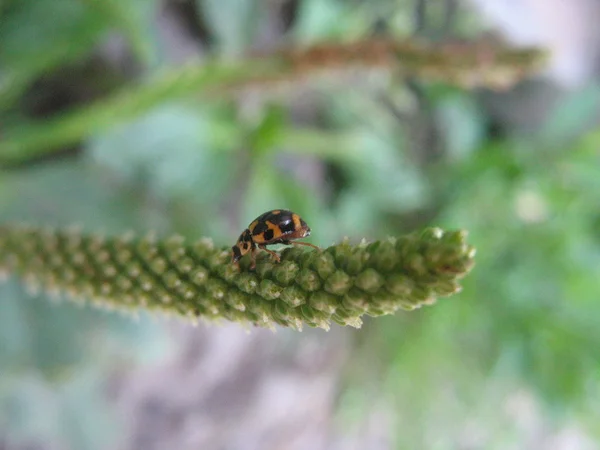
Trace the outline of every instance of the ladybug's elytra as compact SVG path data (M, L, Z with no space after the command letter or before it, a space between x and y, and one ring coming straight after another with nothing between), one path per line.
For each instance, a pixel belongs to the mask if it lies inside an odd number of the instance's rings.
M252 270L255 266L255 254L257 247L266 251L278 262L281 260L278 254L266 248L267 245L282 244L287 245L292 244L309 246L321 250L317 246L304 242L292 242L292 240L303 238L309 236L311 231L308 225L301 219L299 215L291 211L279 209L266 212L255 219L242 233L235 244L232 248L232 263L237 264L241 257L251 251L252 262L250 268Z

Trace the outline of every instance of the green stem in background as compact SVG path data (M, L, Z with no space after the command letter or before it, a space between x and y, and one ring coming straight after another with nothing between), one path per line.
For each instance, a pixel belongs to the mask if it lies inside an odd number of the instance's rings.
M51 152L101 131L112 125L135 117L162 103L187 97L192 97L209 101L210 97L223 98L247 89L259 89L266 92L279 85L292 92L325 76L328 83L341 83L349 77L367 76L375 70L395 76L408 76L425 81L437 81L469 87L507 88L539 70L544 61L544 55L536 49L515 50L502 47L474 43L434 46L412 41L369 40L346 44L323 44L304 49L295 49L266 54L232 62L213 62L176 69L156 77L144 84L127 88L91 105L56 116L44 121L3 130L3 139L0 143L0 164L18 163Z
M83 108L54 117L42 122L28 125L6 133L4 142L0 142L0 162L9 163L19 162L43 154L50 153L58 147L69 144L100 131L113 124L133 118L164 102L198 92L235 82L241 78L246 79L262 75L267 66L263 65L254 69L248 65L242 66L220 64L207 64L203 66L188 67L164 75L146 84L127 90Z
M82 301L127 311L155 310L192 319L223 319L265 327L282 326L301 330L303 325L328 329L331 321L360 328L362 315L378 316L393 313L399 309L411 310L460 291L458 281L473 268L475 250L465 242L467 232L431 228L404 236L356 245L344 241L321 251L290 246L281 252L281 263L274 263L269 255L261 251L255 272L248 271L248 256L242 259L240 272L230 262L229 248L216 248L208 238L187 245L179 236L160 241L152 238L104 238L75 231L60 231L11 225L0 227L0 267L4 272L17 275L28 286Z

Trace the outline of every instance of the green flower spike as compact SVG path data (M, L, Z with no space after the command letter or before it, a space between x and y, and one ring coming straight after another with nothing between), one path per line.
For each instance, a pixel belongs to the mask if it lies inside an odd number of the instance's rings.
M378 316L393 313L399 309L411 310L434 302L437 297L452 295L461 289L457 281L473 268L475 249L465 243L466 232L431 228L401 237L354 245L345 240L322 251L290 246L281 252L281 262L276 264L266 252L258 253L256 271L249 272L249 257L241 259L241 271L231 264L229 248L216 248L208 238L187 245L180 236L161 241L152 237L136 238L132 236L104 238L74 230L53 230L20 226L0 226L0 270L16 274L30 287L76 300L127 311L155 310L189 318L223 319L265 327L282 326L301 330L303 325L328 329L331 322L360 328L362 315Z

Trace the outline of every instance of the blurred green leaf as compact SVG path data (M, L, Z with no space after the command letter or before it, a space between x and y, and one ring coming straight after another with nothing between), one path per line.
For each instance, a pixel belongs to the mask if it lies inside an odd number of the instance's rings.
M253 152L264 153L273 150L273 145L278 142L281 133L286 120L286 115L284 110L281 106L271 105L266 110L259 124L252 132L250 146Z
M365 16L366 11L358 5L350 5L342 1L336 0L308 0L300 3L299 6L298 18L295 24L294 31L294 36L297 42L304 44L320 41L342 36L348 38L353 36L358 37L371 22L370 17Z
M81 225L91 230L104 230L118 233L131 226L146 230L154 225L160 230L160 226L153 217L160 206L142 203L133 209L130 202L139 202L134 193L129 192L127 197L119 197L119 188L108 175L95 170L92 166L81 161L71 161L67 160L14 172L0 174L0 218L4 221L17 220L49 224L55 226Z
M462 93L455 92L445 95L435 102L435 115L442 133L445 139L445 148L450 159L463 159L468 157L482 145L485 137L486 117L478 107L475 99Z
M133 122L123 124L104 134L98 136L90 141L90 155L93 161L106 167L130 181L143 180L156 195L170 197L193 191L195 197L205 203L213 201L228 187L232 177L230 168L233 161L233 155L224 151L215 151L212 140L210 116L190 107L171 105L160 108Z
M252 35L255 33L260 16L258 14L260 3L253 0L196 0L199 8L205 16L206 23L215 36L218 44L220 53L227 55L237 55L243 52L252 41Z
M148 59L150 53L147 36L147 26L156 7L156 1L126 0L122 2L90 0L21 0L8 6L0 22L0 103L0 108L9 104L17 98L33 80L54 68L74 61L99 44L109 30L118 30L124 32L140 58Z
M565 93L563 101L558 102L554 110L550 112L546 121L540 131L540 136L544 143L555 148L559 148L578 136L596 123L598 118L598 110L600 103L600 86L596 84L592 84L569 93Z

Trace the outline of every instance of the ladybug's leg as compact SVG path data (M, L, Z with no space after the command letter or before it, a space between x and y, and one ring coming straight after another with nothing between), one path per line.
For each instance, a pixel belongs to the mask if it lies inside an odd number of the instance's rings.
M258 245L259 248L266 251L267 252L278 262L280 262L280 258L278 254L277 253L266 248L266 247L263 243L262 245Z
M304 242L288 241L289 244L296 245L300 245L309 246L321 251L321 248L317 246L310 243Z
M249 268L250 270L254 270L256 266L256 255L257 249L256 245L253 244L252 246L252 250L250 252L251 263Z

